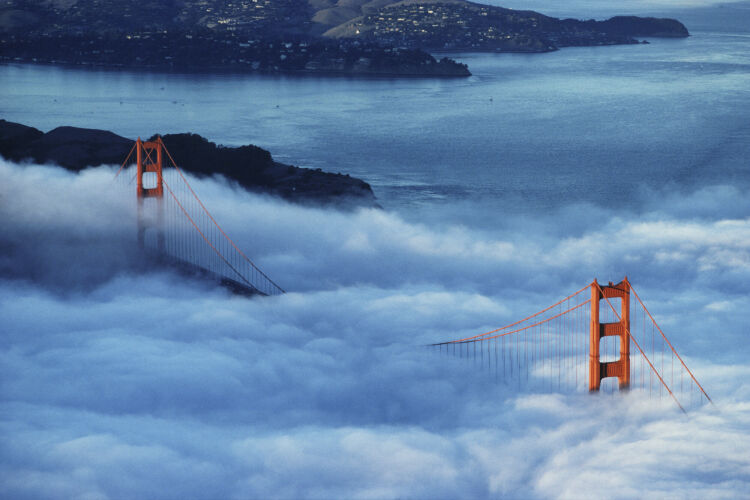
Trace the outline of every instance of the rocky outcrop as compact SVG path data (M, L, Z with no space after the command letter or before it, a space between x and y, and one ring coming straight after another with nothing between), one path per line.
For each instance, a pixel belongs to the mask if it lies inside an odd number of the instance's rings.
M219 174L236 181L242 186L248 189L278 195L291 200L313 200L323 202L342 202L350 200L360 204L375 205L375 198L370 186L365 182L345 174L324 172L319 169L313 170L284 164L274 161L270 153L262 148L251 145L236 147L219 146L196 134L185 133L181 134L166 134L162 139L169 152L182 168L199 176L207 176Z
M7 158L15 161L30 160L36 163L52 163L71 170L80 170L87 167L105 164L122 164L134 142L108 131L61 126L45 134L35 129L3 120L0 124L0 142L3 146L0 153ZM25 136L8 137L6 131L17 130L19 126L31 129Z
M370 186L365 182L347 175L297 167L276 162L268 151L253 145L230 147L218 145L196 134L185 133L181 134L169 134L162 137L167 149L181 168L198 176L222 175L249 190L280 196L291 201L333 204L352 204L360 206L376 206L375 197ZM21 124L0 120L0 154L7 159L18 162L27 161L44 164L53 164L75 171L102 165L118 165L123 162L131 149L134 141L108 131L64 126L56 128L46 133Z
M674 19L662 18L627 16L616 16L598 23L602 31L615 35L649 37L680 38L690 36L687 28L680 22Z

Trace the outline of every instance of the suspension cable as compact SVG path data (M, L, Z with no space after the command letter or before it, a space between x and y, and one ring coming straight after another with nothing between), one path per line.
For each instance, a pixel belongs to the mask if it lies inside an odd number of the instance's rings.
M118 170L113 180L116 180L122 170L127 163L131 156L137 144L137 142L135 142L131 148L130 151Z
M184 214L203 238L204 240L225 263L244 281L252 288L257 289L254 285L247 280L235 267L230 264L227 260L216 248L199 228L179 201L167 183L163 178L163 182L169 192Z
M431 345L436 345L452 343L461 343L496 333L522 323L539 315L559 305L563 302L571 298L576 296L591 286L588 285L552 305L538 312L523 319L514 322L502 327L477 335L471 337L438 343Z
M533 324L511 331L489 337L481 338L478 339L474 337L467 339L450 341L439 343L429 344L433 346L461 343L470 343L481 342L507 336L516 333L547 323L572 311L582 307L590 303L590 299L560 313Z
M653 371L667 390L675 402L682 411L683 413L687 414L686 410L685 410L664 380L643 351L638 343L632 335L628 327L626 327L625 330L629 338L636 346ZM595 281L592 283L596 285L600 293L604 298L618 319L618 321L622 321L620 315L610 301L608 297L606 297L600 285Z
M631 289L636 298L643 308L646 313L649 317L671 349L675 355L689 374L693 380L707 399L713 404L713 402L696 378L680 356L675 349L649 311L635 290L631 284Z
M246 256L242 251L224 231L205 206L192 188L190 184L187 180L167 149L160 137L158 139L161 143L165 151L173 166L176 170L204 211L222 234L244 259L267 280L282 293L285 293L284 289L282 288L269 277Z

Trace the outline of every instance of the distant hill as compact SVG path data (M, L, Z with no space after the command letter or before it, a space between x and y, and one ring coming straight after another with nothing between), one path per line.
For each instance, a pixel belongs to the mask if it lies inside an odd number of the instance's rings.
M327 30L323 35L330 38L373 40L393 45L438 50L482 50L536 52L552 50L562 47L637 43L634 37L684 37L689 35L688 30L677 20L618 16L605 21L562 19L553 18L533 11L521 11L459 0L403 0L378 7L367 4L362 9L362 14Z
M129 0L4 0L0 6L0 33L23 36L94 33L101 35L116 33L163 33L167 31L207 30L232 34L242 38L310 38L321 36L333 39L360 39L391 45L430 49L521 51L544 51L571 45L598 45L636 42L632 37L688 36L687 29L676 20L629 17L617 17L604 21L561 20L531 11L519 11L460 0L241 0L147 0L140 2Z

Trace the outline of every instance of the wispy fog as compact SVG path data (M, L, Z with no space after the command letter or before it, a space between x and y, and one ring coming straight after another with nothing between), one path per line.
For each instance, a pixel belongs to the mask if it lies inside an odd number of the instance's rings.
M747 192L730 186L712 186L692 192L661 191L636 215L611 207L569 205L545 216L474 227L434 222L413 223L386 209L341 211L300 206L245 192L220 179L190 180L219 223L288 294L270 298L234 296L213 284L144 265L134 248L133 201L112 182L114 169L90 169L78 175L50 167L1 163L0 168L0 274L0 498L458 498L495 497L738 498L750 490L750 392L747 337L750 320L750 223ZM423 344L478 333L530 314L593 280L620 280L626 274L717 404L683 415L670 400L650 400L635 392L627 396L520 392L463 359L442 358Z

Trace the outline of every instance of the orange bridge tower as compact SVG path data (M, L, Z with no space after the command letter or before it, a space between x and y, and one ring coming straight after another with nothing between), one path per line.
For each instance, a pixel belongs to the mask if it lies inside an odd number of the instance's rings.
M138 209L138 243L141 248L145 248L145 237L147 229L156 229L156 243L158 251L163 252L165 245L163 227L164 218L163 195L164 195L162 170L163 158L163 143L159 136L153 141L142 141L139 136L136 143L137 157L137 187ZM145 208L146 200L153 198L156 203L155 220L145 217ZM144 175L147 179L144 184ZM152 173L156 175L145 175Z
M609 377L618 377L619 390L628 389L630 382L630 285L626 276L623 281L617 284L610 283L606 286L600 286L595 279L591 286L591 313L589 357L589 391L599 391L602 379ZM600 339L607 336L619 336L620 342L619 358L615 361L602 362L600 358ZM616 305L612 304L609 299L620 298L621 302L618 322L606 323L600 323L600 305L602 300L606 301L605 306L616 309Z

